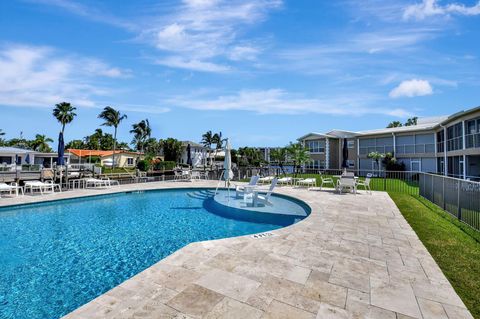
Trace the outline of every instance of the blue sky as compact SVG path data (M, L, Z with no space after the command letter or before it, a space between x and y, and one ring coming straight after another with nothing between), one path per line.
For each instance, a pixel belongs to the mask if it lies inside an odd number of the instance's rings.
M66 140L83 137L93 132L102 122L95 117L105 105L112 105L127 114L128 118L119 128L119 140L131 141L128 131L132 123L148 117L156 138L172 137L198 141L206 130L220 131L231 140L234 146L281 146L310 131L327 131L333 128L355 130L381 128L394 119L402 121L411 116L431 116L448 114L480 105L480 1L422 0L320 1L294 0L207 0L161 1L141 0L125 2L84 0L13 0L0 2L0 128L7 133L7 138L18 137L21 130L28 139L38 132L55 138L60 128L51 115L53 104L66 100L77 107L78 116L66 130Z

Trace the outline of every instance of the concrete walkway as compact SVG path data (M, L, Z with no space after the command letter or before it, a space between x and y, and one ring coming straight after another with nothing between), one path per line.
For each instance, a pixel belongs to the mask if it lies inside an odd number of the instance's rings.
M63 318L285 318L451 318L473 318L430 255L387 194L379 191L370 196L362 192L356 196L351 194L339 195L329 191L308 191L284 187L278 193L294 196L307 202L312 207L312 214L306 219L292 226L273 231L262 237L247 236L204 242L192 243ZM12 199L0 198L0 205L88 195L135 189L216 186L216 182L173 183L162 182L145 184L128 185L108 190L84 190L33 198L29 196Z

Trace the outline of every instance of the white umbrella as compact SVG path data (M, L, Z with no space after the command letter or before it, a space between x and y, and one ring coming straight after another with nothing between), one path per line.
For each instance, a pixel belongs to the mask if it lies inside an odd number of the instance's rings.
M231 156L231 149L230 144L228 139L227 138L225 148L224 167L224 176L223 176L225 181L229 186L230 181L233 177L232 165Z

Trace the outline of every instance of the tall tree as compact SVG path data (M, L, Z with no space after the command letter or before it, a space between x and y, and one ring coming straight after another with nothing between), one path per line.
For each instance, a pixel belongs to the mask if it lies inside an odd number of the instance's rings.
M62 127L61 132L64 133L65 125L71 123L77 114L74 111L77 109L71 105L72 104L65 102L61 102L63 103L56 104L54 109L53 112L53 116L61 123Z
M407 119L407 122L405 124L405 126L412 126L417 125L417 123L418 117L414 117Z
M49 144L53 142L53 139L50 138L45 135L37 134L34 140L33 139L30 143L31 148L35 151L44 152L51 152L52 150Z
M298 169L298 168L310 160L310 155L308 149L301 143L290 143L287 147L287 152L293 163L294 169L294 174L296 177Z
M399 121L393 121L389 123L387 127L387 128L402 127L402 123Z
M204 147L208 148L208 156L212 164L211 154L212 148L212 146L215 142L214 135L212 132L213 131L208 131L202 135L202 138L201 143L202 143Z
M113 144L113 156L112 154L113 167L115 167L115 162L116 142L117 130L119 125L123 120L127 118L127 114L121 114L120 111L116 110L110 106L106 106L103 110L98 116L98 118L104 119L104 123L101 125L112 127L113 125L114 129Z
M168 139L160 140L160 144L163 151L165 161L174 161L178 163L181 157L182 151L182 143L176 139L172 138L166 138Z
M136 149L141 152L144 153L145 146L145 142L150 138L151 134L151 130L148 119L144 119L146 120L143 120L138 123L132 125L132 130L130 130L130 133L134 134L134 137L131 144L135 145Z
M83 140L75 139L77 140L72 140L65 145L65 149L87 149L87 147Z

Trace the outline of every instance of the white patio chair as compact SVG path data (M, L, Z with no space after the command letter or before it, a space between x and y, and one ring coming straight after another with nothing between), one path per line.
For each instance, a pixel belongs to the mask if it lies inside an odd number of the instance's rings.
M337 182L337 187L336 187L338 192L341 193L345 190L347 189L354 192L355 195L356 193L356 187L357 183L354 177L346 176L342 176Z
M368 173L365 179L366 180L358 180L356 186L357 184L357 190L359 186L362 186L365 190L371 194L372 194L371 188L370 185L371 179L373 176L373 174L369 173Z
M258 182L259 178L259 176L257 175L253 175L250 179L249 184L247 185L238 185L234 188L236 188L236 197L238 198L244 195L246 193L244 192L249 192L254 188L255 188Z
M248 200L247 199L247 198L252 197L252 206L256 207L260 204L262 204L266 205L270 204L269 199L273 191L277 184L278 179L274 178L272 181L268 190L262 190L258 188L254 189L253 189L252 193L244 195L244 201Z
M335 184L333 178L329 177L324 177L320 171L320 191L324 185L330 185L334 188L335 188Z

